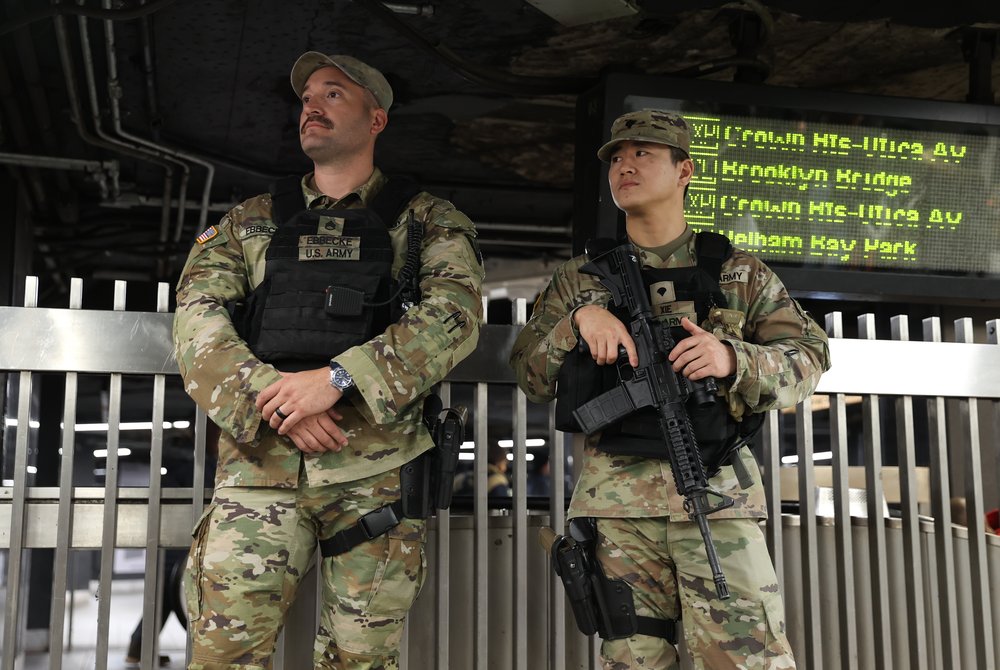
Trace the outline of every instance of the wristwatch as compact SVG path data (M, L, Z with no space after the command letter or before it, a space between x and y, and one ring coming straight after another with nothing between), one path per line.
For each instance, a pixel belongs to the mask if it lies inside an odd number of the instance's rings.
M335 388L339 389L345 393L355 386L353 379L347 370L338 363L330 361L330 385Z

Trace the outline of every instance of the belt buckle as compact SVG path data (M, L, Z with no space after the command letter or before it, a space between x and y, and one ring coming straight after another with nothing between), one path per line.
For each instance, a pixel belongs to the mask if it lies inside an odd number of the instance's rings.
M400 523L400 522L391 506L388 505L362 516L359 521L360 526L368 539L372 539L383 534Z

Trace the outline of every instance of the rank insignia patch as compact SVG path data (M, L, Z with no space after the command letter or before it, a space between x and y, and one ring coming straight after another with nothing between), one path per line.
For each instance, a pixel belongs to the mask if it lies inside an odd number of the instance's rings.
M219 232L216 227L213 225L197 236L196 240L199 244L203 244L217 236Z

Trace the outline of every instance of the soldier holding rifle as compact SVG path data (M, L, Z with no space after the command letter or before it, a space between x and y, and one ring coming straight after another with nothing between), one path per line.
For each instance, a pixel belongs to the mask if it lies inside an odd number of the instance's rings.
M557 416L563 429L588 433L584 458L569 512L571 534L554 539L553 558L581 629L604 637L601 653L605 668L679 668L675 646L682 621L685 642L699 668L794 668L794 661L785 632L783 602L759 522L767 514L759 467L746 445L767 410L793 405L809 396L830 363L826 334L789 295L771 268L717 234L693 232L683 217L684 198L695 168L690 156L690 131L683 117L652 109L624 114L612 124L610 141L599 149L598 157L609 164L609 182L616 205L626 213L626 239L588 246L588 253L560 266L534 306L532 316L514 344L511 359L521 387L537 403L557 398ZM639 283L637 295L625 295Z

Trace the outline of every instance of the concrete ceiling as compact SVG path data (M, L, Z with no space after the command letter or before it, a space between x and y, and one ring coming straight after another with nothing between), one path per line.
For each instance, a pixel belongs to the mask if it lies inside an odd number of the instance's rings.
M15 244L32 254L28 273L42 275L43 300L63 305L69 277L173 282L194 236L231 206L266 189L273 178L310 169L296 141L298 103L287 82L291 63L306 49L352 54L382 69L397 93L388 129L380 140L377 161L386 171L413 174L436 193L451 199L477 222L494 283L545 275L552 263L570 254L576 98L610 72L681 75L775 86L993 104L1000 77L991 67L1000 19L1000 4L959 0L948 3L742 1L629 2L625 0L443 0L427 4L380 3L375 0L88 0L41 7L27 0L0 0L0 153L88 161L51 168L25 166L28 158L8 157L2 173L20 191L24 229L18 238L10 208L0 222L0 245ZM582 23L585 10L621 16ZM215 171L206 191L207 165ZM181 217L175 203L187 202Z

